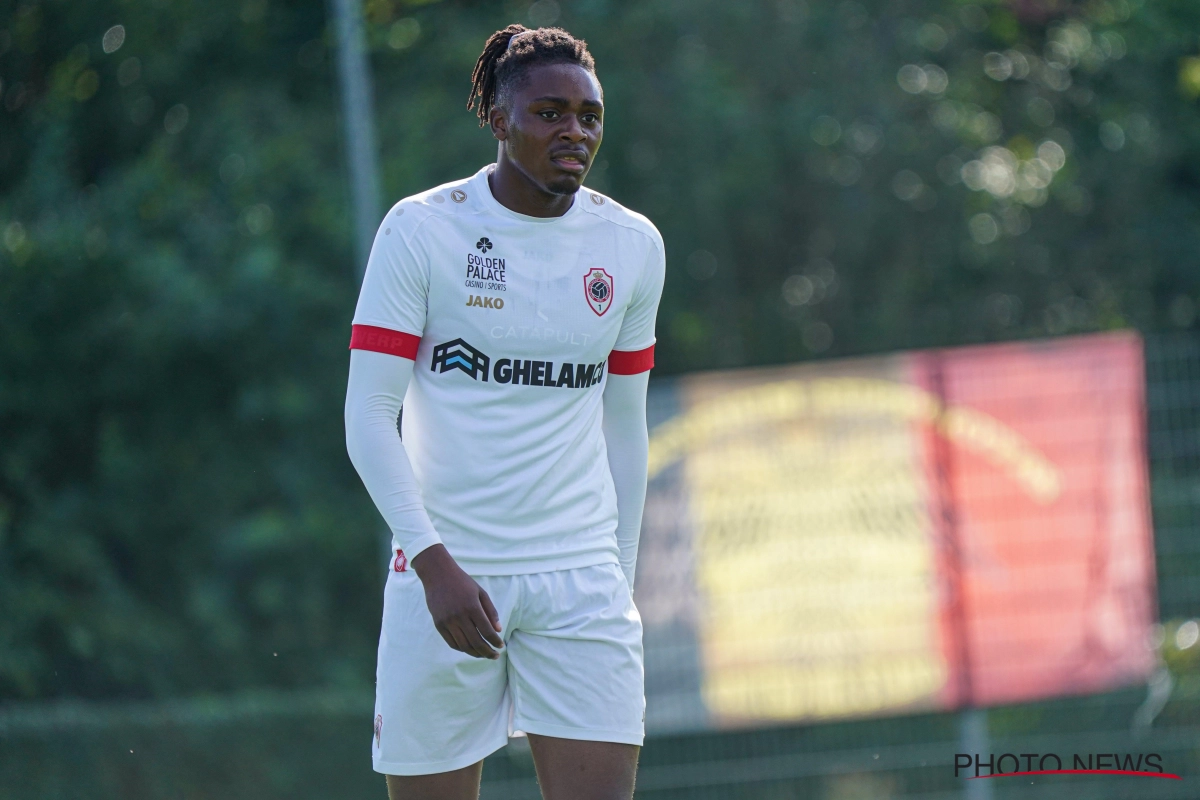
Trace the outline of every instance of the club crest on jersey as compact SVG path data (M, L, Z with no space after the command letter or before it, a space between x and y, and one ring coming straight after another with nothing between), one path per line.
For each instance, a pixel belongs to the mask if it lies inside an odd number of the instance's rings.
M614 283L613 278L604 269L596 267L590 270L584 277L585 296L590 307L598 316L603 316L612 304Z

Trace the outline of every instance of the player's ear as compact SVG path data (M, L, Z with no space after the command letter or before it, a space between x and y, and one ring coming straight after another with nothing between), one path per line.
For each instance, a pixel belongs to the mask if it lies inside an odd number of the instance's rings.
M494 137L497 141L505 141L509 136L507 115L504 109L497 107L493 107L490 112L489 117L489 124Z

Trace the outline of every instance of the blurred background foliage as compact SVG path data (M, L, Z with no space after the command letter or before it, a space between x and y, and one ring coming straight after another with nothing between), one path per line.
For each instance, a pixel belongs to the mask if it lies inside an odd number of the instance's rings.
M0 698L173 696L248 687L370 687L378 628L382 525L344 455L341 414L349 323L357 291L334 65L333 34L323 3L276 0L9 0L0 14ZM509 22L562 25L589 41L607 97L606 141L588 182L655 221L665 236L670 270L658 328L660 373L1134 326L1145 331L1195 328L1199 296L1200 6L1189 0L882 0L878 2L574 0L511 3L366 1L386 203L467 174L494 157L494 144L464 108L470 70L487 34Z

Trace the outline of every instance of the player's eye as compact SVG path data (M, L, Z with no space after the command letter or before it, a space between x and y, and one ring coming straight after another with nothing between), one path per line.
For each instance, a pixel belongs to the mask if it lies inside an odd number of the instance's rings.
M544 119L551 120L558 118L559 115L557 111L552 109L548 109L537 113Z
M599 118L597 114L589 113L582 116L581 119L585 124L595 124L599 122Z

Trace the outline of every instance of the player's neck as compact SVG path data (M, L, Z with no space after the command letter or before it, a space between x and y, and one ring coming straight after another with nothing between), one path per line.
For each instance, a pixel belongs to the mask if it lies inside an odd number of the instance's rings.
M539 218L549 218L562 216L569 211L574 201L574 194L564 195L547 192L532 181L510 160L501 152L497 160L496 169L488 175L488 182L493 197L503 206L516 213Z

